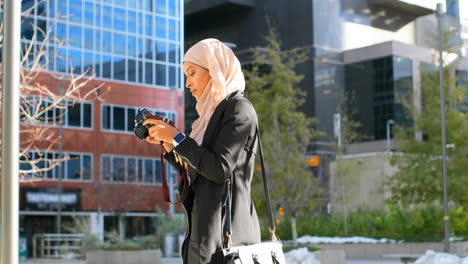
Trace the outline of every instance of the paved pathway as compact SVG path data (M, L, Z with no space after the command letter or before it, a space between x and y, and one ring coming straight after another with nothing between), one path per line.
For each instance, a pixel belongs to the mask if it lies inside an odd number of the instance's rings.
M399 264L403 263L398 260L392 259L347 259L344 264ZM66 261L61 261L59 260L51 262L50 260L45 262L44 261L36 260L32 260L30 259L25 262L20 262L23 264L78 264L86 264L86 262L84 261L74 261L70 260ZM173 257L175 258L163 258L162 261L163 264L182 264L181 258L177 257Z
M42 260L38 259L32 260L33 259L29 259L25 261L27 262L20 262L20 264L86 264L86 261L66 260ZM162 264L182 264L181 258L177 257L173 257L175 258L163 258L162 260Z

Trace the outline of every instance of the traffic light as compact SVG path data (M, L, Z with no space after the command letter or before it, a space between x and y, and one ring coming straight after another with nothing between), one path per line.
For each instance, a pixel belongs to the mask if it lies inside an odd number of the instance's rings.
M318 167L320 163L320 159L319 155L314 155L311 157L307 157L304 161L304 166L307 167Z

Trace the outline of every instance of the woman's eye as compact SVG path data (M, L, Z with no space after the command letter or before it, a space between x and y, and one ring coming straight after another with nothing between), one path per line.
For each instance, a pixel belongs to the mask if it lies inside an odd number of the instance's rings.
M194 74L194 72L190 73L190 76L193 76Z

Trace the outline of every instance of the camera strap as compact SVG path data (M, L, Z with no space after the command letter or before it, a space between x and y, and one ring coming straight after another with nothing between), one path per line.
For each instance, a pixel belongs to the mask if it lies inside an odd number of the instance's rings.
M165 172L165 163L164 154L166 151L161 141L161 161L162 183L163 195L164 201L165 201L172 204L178 204L184 201L188 193L189 192L185 189L188 189L189 184L189 180L188 175L187 166L186 162L182 159L180 159L180 163L181 167L180 174L182 177L182 182L179 184L182 184L182 192L179 196L179 197L175 202L171 202L169 189Z
M161 152L160 157L161 163L162 185L164 202L165 201L172 204L178 204L184 201L188 193L186 190L189 185L189 181L187 168L187 164L181 159L180 161L181 169L179 173L182 177L182 181L181 183L183 188L182 192L179 197L175 202L171 202L169 188L167 183L167 179L165 171L165 163L164 154L166 150L163 145L163 142L161 142ZM145 116L147 119L151 119L160 120L167 123L175 128L175 122L163 116L154 115L146 112Z

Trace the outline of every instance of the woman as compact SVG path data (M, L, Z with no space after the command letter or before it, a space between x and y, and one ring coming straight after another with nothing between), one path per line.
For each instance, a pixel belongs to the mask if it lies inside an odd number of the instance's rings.
M149 130L148 142L158 144L163 140L166 150L165 159L179 169L178 157L184 159L188 164L190 191L188 198L183 202L188 218L188 232L182 247L182 258L184 263L222 263L222 248L227 246L225 210L224 202L226 193L225 189L227 182L231 182L231 200L232 237L233 246L260 243L260 230L257 215L250 195L257 145L256 135L257 117L252 104L243 97L245 82L240 64L231 49L217 39L206 39L197 43L186 52L183 65L186 78L186 86L197 100L196 109L200 117L193 123L191 135L188 137L163 121L147 120L144 124L154 124Z

